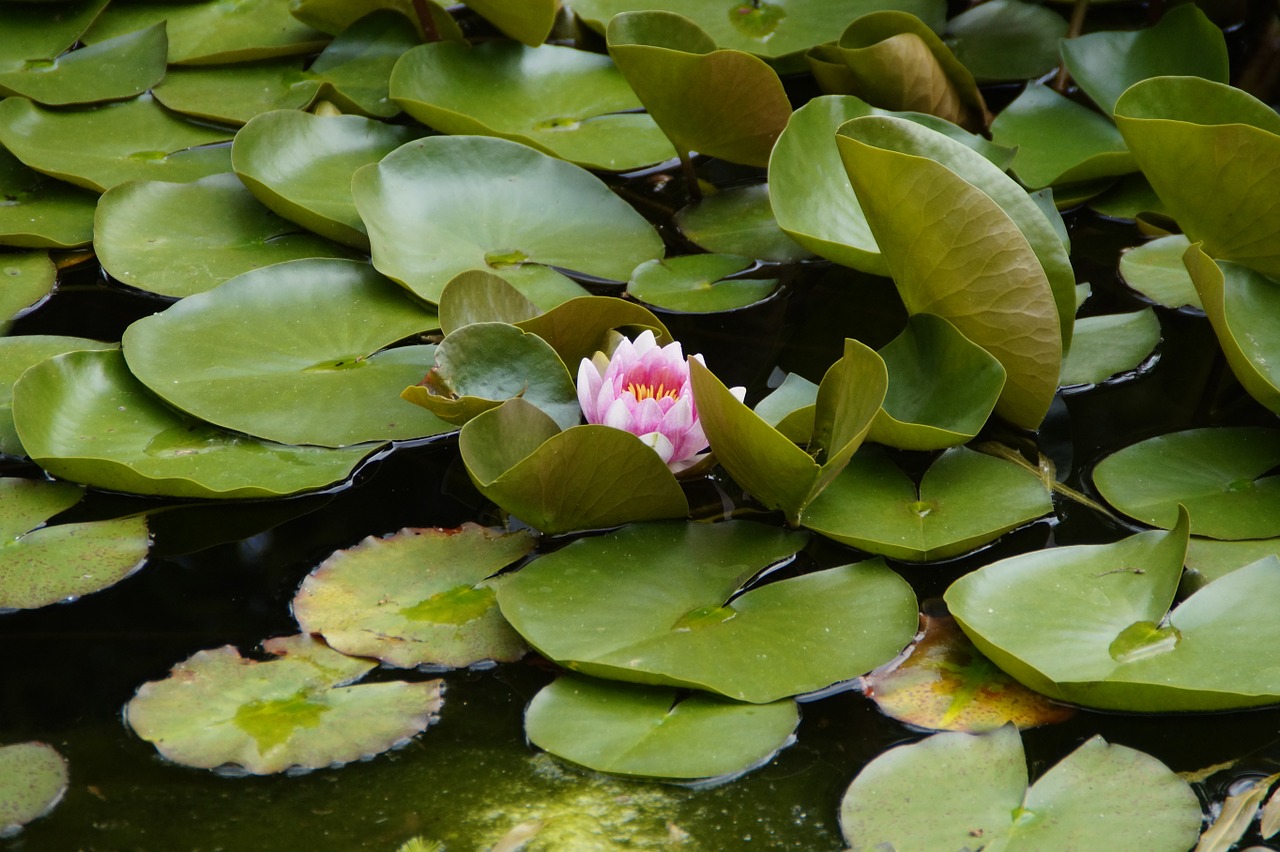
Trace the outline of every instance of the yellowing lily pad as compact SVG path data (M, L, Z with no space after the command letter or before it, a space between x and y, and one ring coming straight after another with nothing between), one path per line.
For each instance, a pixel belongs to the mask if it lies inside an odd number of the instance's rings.
M351 685L376 666L376 662L341 655L317 639L301 635L269 639L262 648L276 659L260 662L242 657L231 645L199 652L174 667L167 679L145 683L125 707L125 720L138 735L153 744L169 761L200 768L230 767L260 775L290 770L323 768L366 759L403 744L435 722L442 703L442 682L438 680L414 683L398 681Z
M25 742L0 746L0 838L10 838L26 824L47 814L60 802L68 787L69 775L66 760L52 747L42 742Z
M293 611L302 631L321 635L331 647L349 655L375 658L402 668L420 666L463 667L488 660L506 662L520 659L528 648L507 623L497 608L495 590L503 579L490 576L533 550L535 538L526 532L501 533L468 523L457 529L406 529L385 538L367 538L356 547L333 554L304 580L293 602Z

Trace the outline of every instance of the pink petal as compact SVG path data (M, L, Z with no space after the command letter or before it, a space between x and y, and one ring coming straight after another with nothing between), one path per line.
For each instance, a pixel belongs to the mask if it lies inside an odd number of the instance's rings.
M609 405L601 420L601 424L634 433L633 425L634 418L624 398L617 398Z
M587 359L583 359L579 366L577 382L577 393L579 402L588 423L597 422L594 417L596 400L603 382L600 374L593 363Z
M664 463L669 463L672 457L673 446L666 436L657 431L639 435L640 440L653 449L657 453Z

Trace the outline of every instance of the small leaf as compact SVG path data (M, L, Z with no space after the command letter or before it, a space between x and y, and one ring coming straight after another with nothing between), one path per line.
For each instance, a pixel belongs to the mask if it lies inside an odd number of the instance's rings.
M59 803L68 788L69 776L66 760L52 747L44 743L34 741L0 746L0 837L10 838L26 824L47 814Z
M1158 238L1122 252L1119 263L1120 275L1129 287L1158 304L1171 308L1187 306L1199 309L1203 308L1193 280L1183 259L1190 244L1185 235L1177 234Z
M1082 384L1096 384L1118 374L1135 369L1151 355L1160 340L1161 329L1159 321L1150 307L1134 313L1087 317L1076 321L1075 334L1071 350L1063 364L1060 381L1063 385Z

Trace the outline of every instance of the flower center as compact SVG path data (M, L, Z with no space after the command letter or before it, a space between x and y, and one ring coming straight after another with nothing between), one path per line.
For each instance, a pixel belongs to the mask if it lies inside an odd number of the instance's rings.
M665 398L677 399L679 395L679 388L668 388L662 381L655 385L651 383L644 383L638 384L631 382L626 385L626 391L632 395L638 401L650 398L657 400Z

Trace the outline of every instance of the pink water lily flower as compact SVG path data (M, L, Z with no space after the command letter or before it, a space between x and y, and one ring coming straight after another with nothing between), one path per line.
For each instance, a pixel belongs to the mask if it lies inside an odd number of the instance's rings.
M579 367L577 386L579 400L588 424L601 424L631 432L652 448L675 473L698 462L697 455L709 446L700 423L691 390L689 365L678 342L659 347L652 331L645 330L633 342L623 338L610 357L598 351L592 359L583 359ZM745 388L730 389L739 400L744 396Z

